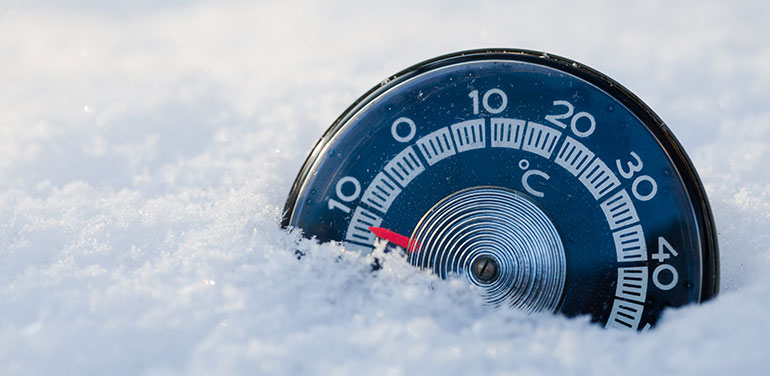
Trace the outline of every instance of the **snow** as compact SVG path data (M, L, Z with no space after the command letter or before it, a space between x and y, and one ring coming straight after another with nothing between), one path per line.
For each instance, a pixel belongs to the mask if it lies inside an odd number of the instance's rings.
M10 0L0 10L0 374L165 375L188 374L587 374L767 374L770 370L767 342L770 330L770 64L769 3L760 1L708 2L703 1L463 2L237 2L139 1L113 4L92 0L72 0L51 4ZM640 96L667 122L692 157L711 198L720 238L722 273L721 296L706 304L667 311L660 326L643 335L607 331L581 317L572 319L547 314L531 315L488 308L459 281L440 281L411 269L398 255L378 254L385 268L371 274L370 259L329 244L318 245L280 229L278 223L286 194L310 147L346 106L375 83L409 65L450 51L492 46L536 49L570 57L610 75Z

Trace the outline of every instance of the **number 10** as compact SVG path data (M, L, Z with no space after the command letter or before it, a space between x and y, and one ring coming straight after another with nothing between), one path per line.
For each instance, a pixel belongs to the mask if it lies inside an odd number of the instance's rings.
M493 88L485 92L481 99L481 103L484 108L484 110L492 114L497 114L501 112L506 108L508 99L505 93L501 89L497 88ZM478 90L472 90L468 95L472 100L473 110L473 114L480 114L479 105L479 94ZM501 97L499 105L492 107L489 102L490 98L494 95Z

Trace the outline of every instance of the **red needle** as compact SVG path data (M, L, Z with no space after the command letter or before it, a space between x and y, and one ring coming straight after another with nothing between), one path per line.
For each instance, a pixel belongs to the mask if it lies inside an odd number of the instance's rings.
M409 243L410 239L407 237L387 229L379 227L373 227L373 226L368 229L373 232L376 236L389 242L397 245L406 249L410 251Z

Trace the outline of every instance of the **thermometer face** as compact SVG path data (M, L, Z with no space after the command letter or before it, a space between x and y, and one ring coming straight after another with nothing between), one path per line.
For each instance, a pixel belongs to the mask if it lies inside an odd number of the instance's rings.
M571 315L588 314L605 326L638 331L654 325L664 307L704 301L718 293L717 241L710 211L701 182L683 149L658 117L635 96L602 74L563 58L522 50L483 50L448 55L416 65L390 78L362 97L335 122L312 151L291 190L283 223L321 241L340 241L347 248L369 253L380 239L404 247L410 263L444 278L459 274L473 284L490 303L530 311L552 311Z

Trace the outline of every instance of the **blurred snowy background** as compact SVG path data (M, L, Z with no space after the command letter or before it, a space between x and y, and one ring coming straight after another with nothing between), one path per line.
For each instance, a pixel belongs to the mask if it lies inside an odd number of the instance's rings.
M490 374L699 374L769 374L770 366L770 82L770 2L487 1L275 2L95 1L0 1L0 374L172 375L177 374ZM709 304L668 311L657 329L643 336L606 331L582 318L522 314L485 308L461 283L442 282L411 270L398 256L385 257L384 269L370 274L370 260L329 245L316 245L280 230L278 222L286 194L310 147L347 105L385 77L422 60L445 53L479 47L513 47L541 50L575 59L608 74L641 97L669 124L692 158L708 190L719 230L723 278L721 295ZM308 255L299 262L293 253L297 247Z

